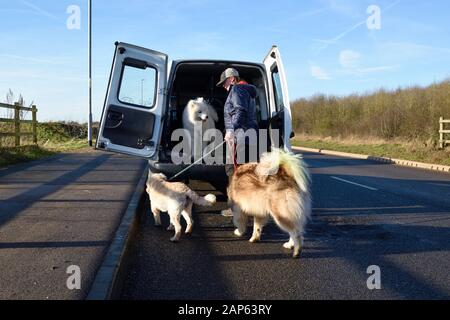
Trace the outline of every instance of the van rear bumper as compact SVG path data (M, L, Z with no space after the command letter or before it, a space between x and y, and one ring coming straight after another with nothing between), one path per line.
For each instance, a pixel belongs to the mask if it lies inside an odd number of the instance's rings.
M187 178L195 180L210 181L210 182L227 181L227 177L225 171L225 165L212 165L198 164L200 165L195 165L174 180L177 181L181 181ZM166 163L153 161L149 161L149 166L151 171L157 173L162 173L166 175L169 179L180 172L188 167L190 165L177 165L170 163Z

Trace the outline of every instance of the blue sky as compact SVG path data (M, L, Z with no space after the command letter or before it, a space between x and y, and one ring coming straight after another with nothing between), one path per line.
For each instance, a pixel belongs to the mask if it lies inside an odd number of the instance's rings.
M167 0L163 1L135 0L120 1L93 0L94 120L100 118L115 41L124 41L168 53L171 59L190 58L217 58L260 62L273 44L277 44L281 51L288 79L291 100L319 93L341 95L371 91L381 87L390 89L412 85L427 85L450 77L450 2L446 0L301 0L257 1ZM9 87L17 94L22 93L27 102L35 101L39 109L39 120L87 121L87 0L0 0L0 28L0 101L4 101ZM66 11L71 4L81 8L81 29L69 30L66 25L69 15ZM371 16L366 11L371 4L381 8L381 30L370 30L365 21Z

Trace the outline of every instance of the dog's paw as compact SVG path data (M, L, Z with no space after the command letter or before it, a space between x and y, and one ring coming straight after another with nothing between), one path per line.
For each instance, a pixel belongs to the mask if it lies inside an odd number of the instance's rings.
M301 248L297 248L299 249L295 249L292 257L295 259L298 258L300 258L300 255L302 251Z
M170 239L170 240L172 243L176 243L179 242L179 237L175 236Z
M290 241L287 242L283 244L283 248L290 250L292 250L294 248L294 244Z
M173 225L169 225L169 227L167 227L167 231L171 231L175 230L175 227Z
M253 237L248 241L251 243L256 243L260 241L260 238L258 237Z
M193 228L191 225L190 227L188 226L185 231L185 235L186 233L188 235L192 233L193 229Z
M241 237L245 235L245 232L242 233L238 230L240 229L235 229L234 234L236 236Z

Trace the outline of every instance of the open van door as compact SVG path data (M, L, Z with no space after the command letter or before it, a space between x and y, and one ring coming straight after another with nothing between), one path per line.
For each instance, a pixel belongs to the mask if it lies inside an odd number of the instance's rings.
M291 151L290 137L293 137L292 126L292 117L286 77L279 50L277 46L273 46L264 60L264 64L266 68L267 76L269 84L269 91L270 111L271 115L270 120L270 129L276 129L280 130L280 147L284 147L286 151Z
M116 49L99 130L96 148L103 150L131 155L149 159L154 159L157 155L157 151L161 136L166 95L168 55L125 43L116 43Z

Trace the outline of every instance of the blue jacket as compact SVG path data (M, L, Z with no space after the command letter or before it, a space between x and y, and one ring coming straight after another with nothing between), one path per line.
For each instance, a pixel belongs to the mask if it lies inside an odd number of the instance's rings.
M225 129L228 131L242 129L245 131L249 129L253 129L258 130L258 124L256 118L256 104L255 99L257 95L256 86L240 83L233 86L230 90L230 92L224 106L224 113Z

